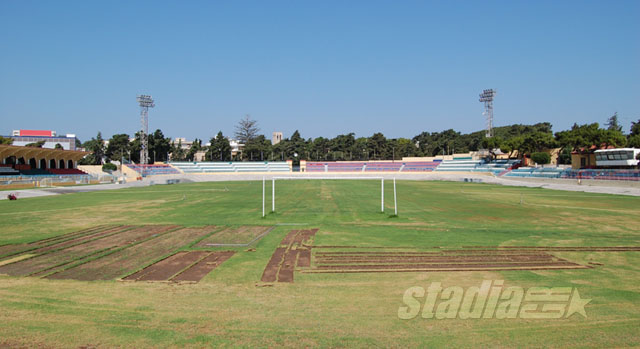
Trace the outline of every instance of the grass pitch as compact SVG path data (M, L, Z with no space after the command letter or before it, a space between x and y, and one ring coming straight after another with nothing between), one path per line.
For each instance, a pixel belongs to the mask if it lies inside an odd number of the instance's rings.
M631 346L640 344L640 252L560 252L555 255L586 265L590 262L601 264L592 269L566 270L444 272L428 273L296 274L294 283L264 287L258 281L275 248L290 230L319 228L314 244L368 247L410 247L421 250L437 247L488 246L640 246L640 198L465 183L398 181L398 217L393 217L392 186L386 185L386 213L380 213L380 183L376 181L337 180L277 181L276 212L261 218L262 182L222 182L183 184L64 195L0 202L0 245L30 242L102 224L172 224L186 226L278 225L256 244L254 252L238 248L236 254L197 284L187 285L101 281L88 282L0 276L0 345L45 345L61 347L88 345L107 346L203 346L212 345L281 346L415 346L426 345L485 346L589 346L596 347ZM470 320L399 319L397 315L405 289L438 281L444 286L478 286L484 280L505 280L505 284L521 286L576 286L583 297L593 299L586 307L588 318L577 315L557 320L490 319ZM267 185L267 208L269 212L271 187Z

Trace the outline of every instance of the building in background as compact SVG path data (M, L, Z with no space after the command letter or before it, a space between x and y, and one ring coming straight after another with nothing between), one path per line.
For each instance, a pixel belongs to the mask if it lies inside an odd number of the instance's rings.
M9 138L13 138L13 145L18 146L24 146L28 144L43 142L42 148L55 149L58 143L65 150L76 150L76 134L67 134L63 136L57 136L56 131L48 130L13 130L12 134Z
M281 142L282 140L283 135L282 132L273 132L272 137L272 145L275 145Z
M232 139L229 138L229 143L231 148L231 152L232 156L236 156L239 154L241 155L244 148L245 144L240 143L240 141Z
M180 145L182 149L187 150L189 150L193 144L193 141L189 141L185 138L180 137L176 137L172 142L175 146Z

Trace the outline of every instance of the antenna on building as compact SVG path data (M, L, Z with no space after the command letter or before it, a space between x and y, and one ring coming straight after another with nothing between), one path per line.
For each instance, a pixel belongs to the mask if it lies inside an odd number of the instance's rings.
M155 107L155 105L152 96L148 95L140 95L136 97L141 109L141 130L140 134L141 140L140 164L149 164L148 145L148 109Z
M493 136L493 99L497 92L493 89L485 89L480 95L479 101L484 103L485 110L483 114L486 116L486 137L489 138Z

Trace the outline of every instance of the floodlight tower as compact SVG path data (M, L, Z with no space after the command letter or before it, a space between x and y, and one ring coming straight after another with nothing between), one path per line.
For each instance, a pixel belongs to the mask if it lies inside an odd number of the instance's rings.
M479 101L484 103L485 111L483 114L486 116L486 137L489 138L493 136L493 99L497 92L493 89L485 89L480 95Z
M141 130L140 134L141 140L140 164L149 164L148 145L148 109L155 106L152 96L148 95L140 95L136 97L141 109Z

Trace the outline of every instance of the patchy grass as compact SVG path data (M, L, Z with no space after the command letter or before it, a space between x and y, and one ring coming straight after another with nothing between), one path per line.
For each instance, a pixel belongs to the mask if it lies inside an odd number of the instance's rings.
M89 282L0 276L0 346L105 346L157 347L188 346L374 346L487 346L622 347L640 344L640 290L640 252L563 252L556 255L583 264L594 262L603 264L592 269L568 270L353 274L295 274L295 283L256 287L274 249L291 229L319 228L314 244L401 247L411 246L419 250L443 247L512 245L539 246L640 246L640 198L465 183L398 181L398 217L388 217L393 211L392 188L386 186L386 214L380 214L380 186L378 181L300 181L277 182L276 212L261 218L261 182L194 183L74 194L0 202L0 244L25 243L101 224L171 224L187 226L278 226L255 244L255 251L239 248L236 254L197 284L182 285L104 281ZM483 279L504 280L507 286L576 286L583 297L593 299L586 309L588 318L577 315L562 320L429 320L418 317L407 321L398 319L397 314L405 289L414 286L426 287L435 280L446 286L479 286ZM271 187L266 187L269 211ZM307 224L301 226L277 224Z

